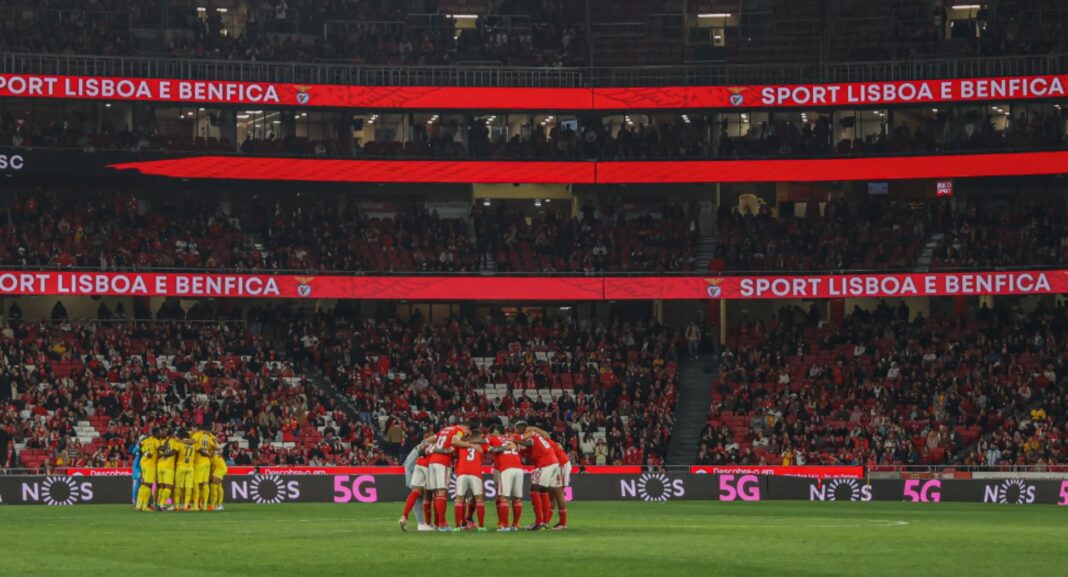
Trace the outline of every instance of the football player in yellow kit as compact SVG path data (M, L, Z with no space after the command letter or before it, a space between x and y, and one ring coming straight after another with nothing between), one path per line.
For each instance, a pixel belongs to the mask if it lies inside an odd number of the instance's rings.
M214 445L211 458L210 493L211 500L208 507L208 511L222 511L224 496L223 481L228 469L227 465L222 455L222 449L218 444L214 436L212 436L212 441Z
M208 510L210 498L209 484L212 463L211 456L215 446L214 436L208 431L196 428L191 435L196 447L194 471L193 510Z
M177 438L170 441L176 452L177 456L175 471L176 507L183 511L192 511L193 494L195 471L195 455L198 448L186 429L181 429L176 433Z
M164 426L160 428L156 474L158 487L156 503L157 510L168 507L168 500L172 498L175 480L175 464L181 444L174 438L170 436L168 428ZM174 509L175 499L169 507L169 511Z
M160 446L162 442L160 430L154 427L149 435L139 443L140 455L140 465L141 483L137 494L136 511L152 511L151 502L153 485L157 482L157 469Z

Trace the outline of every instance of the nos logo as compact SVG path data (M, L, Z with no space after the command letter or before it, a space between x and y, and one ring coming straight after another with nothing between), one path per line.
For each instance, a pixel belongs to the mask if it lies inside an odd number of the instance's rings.
M667 475L657 473L655 474L643 474L636 480L620 480L621 498L638 498L646 502L660 502L667 501L673 498L680 498L685 496L685 486L682 479L671 480Z
M259 504L276 504L298 499L300 495L299 483L295 480L287 481L276 475L254 475L251 480L234 480L231 487L232 499L249 501Z
M866 502L872 500L872 489L870 485L862 485L855 479L831 479L819 486L815 485L810 485L810 501L862 501Z
M87 481L78 481L75 477L63 476L55 477L48 477L43 481L23 482L21 488L22 501L28 503L42 503L52 506L67 506L82 503L90 503L94 497L92 484Z
M1026 483L1020 479L1010 479L994 485L985 485L983 503L1018 504L1033 504L1036 499L1036 486Z

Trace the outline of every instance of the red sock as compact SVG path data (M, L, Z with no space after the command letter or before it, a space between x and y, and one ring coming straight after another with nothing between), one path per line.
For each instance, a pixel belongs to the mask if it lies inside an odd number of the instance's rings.
M411 510L420 496L419 492L412 491L407 498L405 504L403 511L403 516L406 520L408 518Z
M544 509L543 518L543 522L547 525L551 523L553 515L553 497L549 494L545 494L543 498L543 505Z
M432 509L433 511L431 496L424 494L422 504L424 523L427 525L433 526L433 518Z
M455 527L461 527L465 519L465 515L466 509L464 503L457 503L454 507Z
M481 528L485 526L485 507L484 502L480 501L476 503L476 509L478 522L478 526Z
M497 506L498 528L505 527L509 527L508 520L508 507L506 501L502 500L498 500L496 504Z
M522 510L522 500L517 500L512 503L513 519L513 527L519 527Z
M535 515L535 524L541 524L543 516L542 493L538 492L532 492L531 497L532 505Z
M436 526L441 527L446 527L447 525L446 517L447 509L447 498L442 495L434 497L434 502L436 522Z
M567 508L563 508L559 510L560 526L567 526Z

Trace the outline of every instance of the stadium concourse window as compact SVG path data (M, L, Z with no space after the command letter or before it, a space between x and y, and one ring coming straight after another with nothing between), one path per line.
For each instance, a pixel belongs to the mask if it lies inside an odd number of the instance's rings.
M804 158L882 155L937 154L1013 150L1032 151L1064 148L1066 121L1063 111L1068 102L1029 102L950 105L872 109L647 112L637 111L599 115L556 113L483 112L472 113L369 111L356 114L320 109L197 107L168 104L21 99L0 99L0 146L24 146L60 148L240 152L245 154L383 158L614 160Z

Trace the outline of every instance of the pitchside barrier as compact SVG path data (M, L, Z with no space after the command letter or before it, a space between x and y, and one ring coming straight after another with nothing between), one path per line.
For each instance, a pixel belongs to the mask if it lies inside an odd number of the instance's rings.
M567 500L663 502L681 500L734 501L794 500L823 501L886 501L930 503L949 502L1068 505L1068 480L1013 478L961 480L953 479L926 479L868 480L849 477L811 478L741 474L681 474L643 473L635 474L574 475L567 491ZM312 503L356 504L403 501L409 492L401 475L348 474L316 475L254 474L228 477L224 483L226 502L266 504ZM10 505L130 504L131 500L131 482L129 477L68 475L58 476L12 476L0 476L0 503ZM491 477L485 476L485 494L488 499L496 498L496 488ZM529 492L528 477L525 494Z

